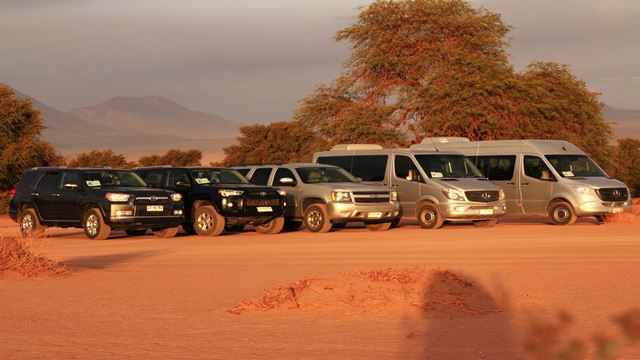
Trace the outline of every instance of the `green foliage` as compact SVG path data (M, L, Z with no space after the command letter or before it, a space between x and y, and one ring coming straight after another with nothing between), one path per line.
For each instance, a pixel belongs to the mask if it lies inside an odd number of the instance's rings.
M225 157L224 162L225 166L246 165L310 161L313 153L326 147L326 143L308 128L301 123L296 121L277 122L266 125L260 124L242 127L240 136L237 144L224 148Z
M201 150L195 150L193 149L184 151L176 149L170 149L163 155L155 155L143 156L138 160L138 164L142 166L159 166L163 165L180 166L196 166L201 164L202 154Z
M43 128L43 122L40 113L32 108L30 99L18 99L10 87L0 84L0 191L10 190L19 180L25 170L33 167L50 165L59 159L51 145L40 139L40 133Z
M134 166L134 164L127 161L124 155L116 154L112 149L108 149L104 150L95 150L85 153L81 153L67 163L67 166L72 167L101 167L124 168L129 168Z
M615 172L615 176L626 184L630 189L633 197L640 197L640 139L618 139L618 145L615 149L615 161L617 168Z

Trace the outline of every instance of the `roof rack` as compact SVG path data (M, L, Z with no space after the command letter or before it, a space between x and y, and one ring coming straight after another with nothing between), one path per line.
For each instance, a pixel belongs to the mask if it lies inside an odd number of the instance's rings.
M384 148L380 145L376 144L337 144L330 149L333 150L379 150Z
M438 144L448 143L452 143L469 142L470 140L465 137L426 137L418 144L413 144L408 148L412 149L435 150L438 151Z

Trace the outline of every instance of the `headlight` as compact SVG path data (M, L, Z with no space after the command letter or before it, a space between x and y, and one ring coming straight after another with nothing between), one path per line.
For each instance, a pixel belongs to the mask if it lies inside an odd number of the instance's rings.
M584 195L595 195L595 189L587 187L575 187L575 189L579 194Z
M351 202L351 196L349 192L341 191L335 191L331 193L331 197L333 202Z
M465 201L465 198L463 192L458 190L452 189L447 189L443 190L443 192L448 199L452 200Z
M281 196L286 196L287 194L288 193L284 190L278 190L278 194Z
M232 190L226 189L222 189L218 191L220 195L224 197L241 196L244 192L245 191L239 190Z
M111 202L127 202L131 195L130 194L116 193L107 193L106 195L105 193L105 198Z
M182 199L182 195L178 193L174 193L170 195L171 200L175 202L177 202L181 200Z
M505 193L503 189L500 189L499 194L499 200L504 200L506 197Z
M398 196L397 191L391 191L390 194L390 200L392 201L396 201L398 200Z

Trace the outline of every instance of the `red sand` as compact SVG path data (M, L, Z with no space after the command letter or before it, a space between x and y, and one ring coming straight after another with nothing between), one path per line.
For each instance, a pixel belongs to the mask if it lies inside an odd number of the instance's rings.
M599 225L585 219L570 227L555 227L539 219L506 219L493 229L478 229L468 225L449 226L437 231L425 231L412 224L386 232L372 232L362 228L351 228L322 235L302 231L265 237L250 231L212 239L186 235L171 239L158 239L150 235L135 238L118 235L108 241L88 241L79 230L50 229L45 234L51 235L49 255L74 270L69 275L42 279L0 280L0 358L134 358L187 358L442 359L523 359L522 344L531 316L552 318L557 311L564 310L573 315L572 333L589 341L593 334L618 335L612 317L640 305L640 224L619 223ZM260 311L248 310L239 315L228 312L246 300L257 301L280 284L290 285L300 279L325 279L311 285L348 284L365 305L337 305L336 300L344 300L348 289L328 297L310 293L302 298L321 305ZM409 286L371 280L371 270L397 275L415 267L429 269L426 277L410 277ZM16 233L15 225L5 218L0 219L0 233ZM640 348L624 349L621 358L640 358ZM380 293L387 297L380 311L369 311ZM424 308L424 313L406 311L408 302ZM479 303L481 311L464 314ZM373 299L358 296L369 291ZM408 291L405 299L398 289ZM439 273L439 281L430 281ZM430 310L439 316L427 316Z

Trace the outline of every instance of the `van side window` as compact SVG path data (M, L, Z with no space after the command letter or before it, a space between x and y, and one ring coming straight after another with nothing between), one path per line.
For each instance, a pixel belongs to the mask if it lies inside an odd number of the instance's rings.
M267 185L272 169L270 168L259 168L257 169L256 169L251 177L251 179L254 184L261 185Z
M505 181L512 180L515 168L516 159L516 155L511 155L507 156L487 156L469 157L471 161L475 163L476 167L482 172L484 176L491 180Z
M397 155L394 160L394 169L396 177L407 180L412 180L419 181L420 179L419 172L416 166L410 157L407 156ZM414 179L411 179L411 176L414 176Z
M526 176L541 180L552 180L553 178L549 169L542 159L540 157L534 156L524 155L524 172Z
M273 186L291 186L291 184L284 184L280 182L280 179L285 178L290 178L294 180L296 179L292 171L288 169L284 168L278 168L276 172L274 177Z
M360 178L364 181L383 181L385 176L388 157L387 155L365 155L359 156L357 155L353 157L352 169L351 173L355 176Z
M337 156L319 157L316 162L319 164L331 165L339 167L349 172L352 170L353 156ZM357 176L359 175L354 175Z

